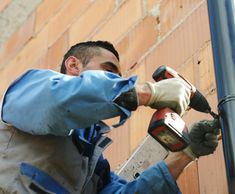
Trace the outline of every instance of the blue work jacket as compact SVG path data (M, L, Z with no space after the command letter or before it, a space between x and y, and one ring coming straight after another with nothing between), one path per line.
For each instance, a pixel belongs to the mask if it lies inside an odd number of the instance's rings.
M124 79L115 74L107 72L95 70L85 71L78 77L61 74L55 71L47 70L34 69L28 71L11 84L4 96L2 108L2 119L3 121L16 127L24 132L36 135L44 135L67 136L71 135L76 129L88 127L102 120L119 116L121 121L113 126L117 126L124 123L127 118L131 116L131 112L113 102L118 96L134 87L137 78L133 76L127 79ZM112 193L119 194L129 194L133 193L144 194L180 194L179 188L169 171L164 161L162 161L145 170L136 180L129 183L114 173L110 171L110 182L99 192L102 194L108 194ZM20 115L15 113L20 111Z

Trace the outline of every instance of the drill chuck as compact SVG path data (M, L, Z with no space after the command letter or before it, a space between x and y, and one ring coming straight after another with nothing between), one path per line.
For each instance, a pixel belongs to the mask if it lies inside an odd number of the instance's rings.
M211 108L208 102L204 96L197 90L196 91L190 100L190 102L189 106L197 111L206 113L210 113L211 112Z

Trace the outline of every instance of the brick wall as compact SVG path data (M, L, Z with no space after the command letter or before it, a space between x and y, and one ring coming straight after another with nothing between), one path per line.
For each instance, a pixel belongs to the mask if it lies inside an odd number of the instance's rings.
M216 110L217 103L215 79L214 74L206 0L78 0L61 0L55 1L45 0L39 1L30 10L19 26L15 27L4 26L4 30L10 32L8 36L1 39L0 48L0 94L2 95L8 84L28 68L47 68L58 70L63 55L70 46L80 41L89 40L108 40L114 43L120 53L123 76L138 75L140 82L151 79L152 72L160 65L167 64L189 79L208 99L214 110ZM226 194L227 192L222 146L220 141L219 147L214 155L201 158L192 164L185 170L177 181L184 194ZM114 143L109 147L105 154L109 159L114 170L118 168L130 155L141 142L146 135L146 130L153 110L146 108L139 108L123 126L112 131L109 135L114 139ZM210 118L206 115L191 110L185 114L184 119L188 125L200 119ZM2 0L0 7L0 16L6 12L12 11L12 5L18 1ZM14 16L8 15L9 21ZM115 119L106 122L112 123Z

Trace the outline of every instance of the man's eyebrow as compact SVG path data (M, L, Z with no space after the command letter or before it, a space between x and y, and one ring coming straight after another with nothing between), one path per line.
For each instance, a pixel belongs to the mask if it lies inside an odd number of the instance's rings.
M111 68L113 69L111 70L113 70L119 74L121 76L122 76L121 73L118 68L117 65L112 62L108 61L107 61L102 64L107 65Z

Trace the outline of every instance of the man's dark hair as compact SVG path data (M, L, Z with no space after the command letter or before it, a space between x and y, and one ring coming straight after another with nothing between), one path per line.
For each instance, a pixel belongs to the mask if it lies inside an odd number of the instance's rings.
M75 45L70 48L64 56L61 66L60 72L65 74L66 72L65 62L68 57L70 56L74 56L79 59L84 66L89 63L90 59L96 55L99 55L100 53L100 49L98 48L103 48L113 53L117 58L119 61L119 54L111 43L107 41L88 41L86 42L82 42Z

